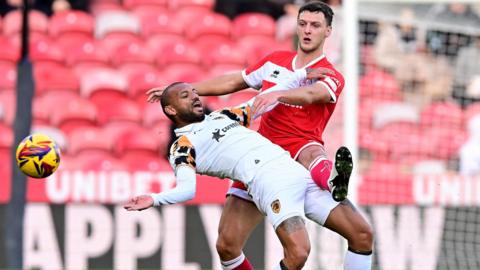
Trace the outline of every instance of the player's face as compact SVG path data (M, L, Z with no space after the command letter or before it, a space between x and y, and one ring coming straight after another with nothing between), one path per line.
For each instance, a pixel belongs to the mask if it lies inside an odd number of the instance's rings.
M299 47L303 52L308 53L318 50L319 48L323 48L323 45L326 37L330 35L332 27L327 25L327 22L323 13L321 12L315 12L303 11L299 16L297 22L297 34L299 38Z
M188 123L192 123L199 122L204 120L205 116L203 105L196 90L190 84L184 84L175 91L176 98L172 105L173 105L176 112L177 117L182 121Z

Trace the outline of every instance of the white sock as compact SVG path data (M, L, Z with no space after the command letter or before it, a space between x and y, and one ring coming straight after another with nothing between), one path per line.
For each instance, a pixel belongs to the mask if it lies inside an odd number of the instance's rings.
M245 260L245 256L243 252L242 251L241 255L234 259L227 261L221 261L222 267L223 270L232 270L239 266Z
M367 255L355 253L349 250L348 250L345 257L344 268L344 270L371 270L372 264L372 254Z

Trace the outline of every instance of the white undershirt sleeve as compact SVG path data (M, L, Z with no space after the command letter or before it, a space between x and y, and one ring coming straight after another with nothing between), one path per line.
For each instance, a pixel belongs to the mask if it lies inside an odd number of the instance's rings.
M179 166L176 170L176 187L172 189L164 191L165 192L150 194L154 201L154 206L173 204L183 202L194 198L196 191L196 173L194 169L188 166Z

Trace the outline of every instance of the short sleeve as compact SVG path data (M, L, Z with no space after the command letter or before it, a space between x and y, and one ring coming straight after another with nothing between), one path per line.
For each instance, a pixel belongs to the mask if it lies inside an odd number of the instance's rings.
M255 64L248 67L242 71L242 75L244 80L250 87L258 90L262 87L262 83L264 78L268 75L267 72L267 68L266 66L270 59L272 55L273 54L269 54Z
M231 108L225 108L219 111L219 113L226 115L226 116L242 125L242 126L249 127L251 120L251 109L249 105L242 105L242 106Z
M192 144L186 136L182 136L173 143L170 149L170 164L176 173L177 168L181 166L188 166L195 170L196 168L196 161L195 163L196 155L195 150Z
M334 75L329 75L316 82L322 85L329 91L331 98L331 103L336 103L338 98L344 87L344 79L342 75L337 70Z

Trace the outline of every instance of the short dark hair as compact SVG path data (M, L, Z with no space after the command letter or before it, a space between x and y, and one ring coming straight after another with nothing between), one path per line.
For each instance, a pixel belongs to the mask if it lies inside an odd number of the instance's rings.
M180 84L182 84L185 82L174 82L166 87L163 92L160 98L160 101L163 112L168 118L174 122L173 116L170 115L166 113L165 108L167 106L171 104L169 96L169 93L171 89Z
M306 3L300 7L298 14L298 18L302 12L306 11L313 12L322 12L324 15L327 22L327 25L330 26L332 25L333 16L334 14L331 8L326 4L322 2L318 1L312 1Z

